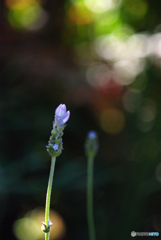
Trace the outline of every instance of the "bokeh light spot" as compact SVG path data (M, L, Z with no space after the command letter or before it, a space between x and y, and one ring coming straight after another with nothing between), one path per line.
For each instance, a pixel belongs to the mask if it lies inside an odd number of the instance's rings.
M39 231L37 227L38 227L34 220L27 218L23 218L18 220L17 220L14 225L14 232L18 239L21 240L27 240L31 239L36 240L40 236Z
M85 5L83 1L79 1L81 2L76 2L71 5L69 9L69 13L68 13L70 20L72 20L75 24L82 25L88 24L92 22L93 20L93 14Z
M31 22L33 23L28 25L27 24L26 29L31 30L33 31L38 30L44 27L46 24L49 18L48 14L45 10L41 8L40 10L41 10L39 17L36 18L34 22Z
M148 80L147 74L143 71L137 76L136 75L135 81L133 81L129 86L128 84L128 89L131 91L136 92L140 92L144 90L147 86Z
M96 13L101 13L113 8L117 7L121 2L121 0L85 0L85 3L88 8L92 11Z
M104 13L97 15L95 15L95 22L94 33L96 37L99 36L101 36L109 33L110 34L115 29L119 28L121 24L121 20L118 11L109 11L108 14Z
M31 6L25 10L23 14L21 19L22 25L27 26L33 23L37 18L40 14L41 10L41 7L39 6Z
M35 0L5 0L5 4L8 8L13 9L22 9L27 7L33 5L37 4L37 1Z
M146 132L150 130L151 130L154 125L155 120L157 112L156 109L155 103L150 99L144 99L144 103L142 105L139 109L137 113L137 125L140 131L141 130L142 132Z
M45 220L44 219L45 213L43 209L39 208L36 209L27 213L23 218L16 220L13 226L13 231L18 240L44 240L44 234L41 229L41 222ZM55 211L51 210L50 213L50 219L53 224L53 225L50 230L50 238L51 240L60 239L64 236L65 232L65 225L61 216Z
M153 128L154 124L154 122L144 122L140 120L137 120L137 126L139 130L143 132L147 132L151 130Z
M100 125L103 130L109 133L116 134L114 133L119 133L124 128L125 124L125 119L124 114L121 110L114 108L110 108L105 110L100 114Z
M99 63L95 63L91 65L87 70L86 77L87 75L87 80L90 85L95 88L103 87L105 85L109 82L111 77L111 73L110 68L106 65L108 64Z
M145 122L149 122L153 120L154 120L155 116L155 114L156 114L154 109L151 107L146 106L146 107L141 108L141 110L140 110L138 115L141 120Z
M128 12L137 17L141 17L145 15L148 9L148 6L146 1L144 0L127 0L125 3L125 8L126 8Z
M119 84L124 85L128 85L132 83L135 79L135 76L143 70L144 66L144 62L138 59L136 60L123 60L119 61L114 64L114 68L116 72L120 77L121 78L117 78Z
M121 85L132 85L138 75L140 75L140 79L138 78L137 84L135 83L133 87L134 88L139 91L143 90L146 86L147 81L145 74L142 74L146 63L145 58L149 53L148 44L149 46L149 38L147 34L133 34L133 30L127 26L123 26L117 29L113 33L108 35L102 36L96 39L93 46L96 53L99 56L104 59L112 62L113 64L114 73L116 82Z
M34 0L23 0L25 1L15 0L11 1L7 0L6 4L9 9L8 8L8 13L7 18L11 26L16 29L23 30L35 30L39 29L45 25L47 21L47 14L38 1Z
M132 113L137 111L141 103L141 101L142 97L140 93L137 93L127 90L124 94L122 98L122 103L125 109L126 111L127 109L127 111Z

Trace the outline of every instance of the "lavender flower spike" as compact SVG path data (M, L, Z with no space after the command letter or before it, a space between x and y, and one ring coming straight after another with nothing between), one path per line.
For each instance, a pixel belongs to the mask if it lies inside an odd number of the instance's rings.
M61 153L63 149L63 145L62 138L64 129L66 126L66 124L65 124L68 120L70 116L70 111L68 111L66 110L66 106L65 104L61 104L56 108L55 113L55 118L53 124L53 129L52 129L50 138L48 142L47 149L48 153L53 157L53 156L58 157Z
M88 133L87 138L85 144L85 149L87 157L95 157L95 156L97 152L99 147L98 145L98 141L97 134L96 132L92 130L93 131L91 131Z
M66 106L65 104L61 104L56 108L55 113L55 124L58 125L64 125L68 120L70 116L70 111L66 111Z

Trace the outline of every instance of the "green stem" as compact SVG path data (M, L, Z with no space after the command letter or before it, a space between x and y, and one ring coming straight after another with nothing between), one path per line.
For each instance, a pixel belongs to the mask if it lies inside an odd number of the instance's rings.
M49 178L47 191L46 198L45 216L45 223L48 228L49 215L50 209L50 201L51 197L52 185L54 173L56 158L57 157L52 157L51 161L51 165ZM50 233L45 233L45 240L49 240L49 237Z
M88 159L87 174L87 218L89 233L89 238L90 240L94 240L96 239L95 234L94 220L93 211L93 165L94 159L93 157L89 157Z

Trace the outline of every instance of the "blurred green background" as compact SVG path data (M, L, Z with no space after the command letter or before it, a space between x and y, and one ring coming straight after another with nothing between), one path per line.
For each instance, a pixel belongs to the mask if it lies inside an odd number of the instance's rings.
M55 108L61 103L66 104L67 108L71 113L63 138L64 148L62 155L57 158L51 204L51 219L54 224L51 235L51 240L89 240L86 217L86 172L87 160L84 153L84 143L88 131L95 130L98 134L100 147L95 161L94 178L94 211L97 240L126 240L131 239L131 231L142 232L161 232L161 93L161 2L154 0L42 0L2 0L0 4L0 140L1 144L0 153L0 220L1 238L8 240L39 240L44 239L44 234L40 231L41 223L44 219L44 205L50 165L50 159L45 147L49 139Z

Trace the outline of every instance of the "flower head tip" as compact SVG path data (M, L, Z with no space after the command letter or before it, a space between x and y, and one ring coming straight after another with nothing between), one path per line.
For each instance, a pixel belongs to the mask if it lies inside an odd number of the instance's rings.
M61 104L56 108L55 113L55 124L58 125L64 125L68 120L70 116L70 111L66 111L66 106L65 104Z
M88 134L88 138L93 139L95 139L97 136L96 132L92 130L92 132L91 130Z
M85 143L85 147L86 155L89 157L95 157L96 154L98 150L98 143L97 134L96 132L92 130L93 131L88 132L87 138Z

